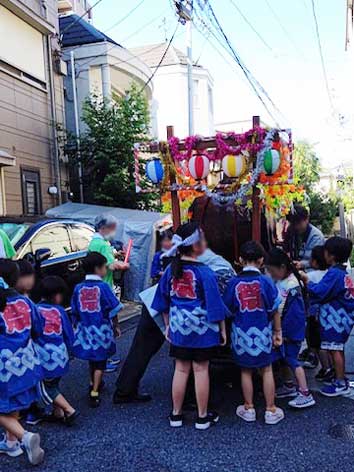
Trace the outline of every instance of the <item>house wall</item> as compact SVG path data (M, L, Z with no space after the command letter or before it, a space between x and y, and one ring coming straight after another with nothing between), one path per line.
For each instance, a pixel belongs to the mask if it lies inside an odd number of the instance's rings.
M154 97L156 104L158 139L166 139L166 127L170 125L174 125L174 132L176 136L183 138L188 136L188 104L187 67L183 65L172 65L162 67L158 70L154 78ZM193 92L194 96L194 133L209 136L214 134L214 121L212 101L212 96L213 84L208 72L204 69L198 67L194 67L193 74L194 88Z
M50 196L47 191L49 186L55 184L57 175L54 171L54 145L51 109L51 98L49 84L49 66L47 58L47 45L45 33L43 35L43 56L39 57L31 53L34 61L38 61L38 71L40 72L40 63L44 64L44 75L42 83L37 83L25 76L21 76L22 72L33 72L24 70L25 66L21 69L21 53L13 48L16 69L9 68L8 64L12 62L8 52L6 57L2 57L0 48L0 77L0 148L16 157L16 164L13 168L7 166L2 168L6 188L0 190L5 193L6 215L20 215L24 213L23 204L23 196L21 188L21 169L31 169L40 172L41 210L44 211L58 202L57 197ZM36 26L33 32L34 37L38 37L37 20L41 21L51 29L58 31L57 6L57 0L50 0L46 2L46 11L41 8L41 2L34 0L28 0L18 1L0 0L0 8L7 7L6 14L14 15L8 11L13 7L17 14L22 7L28 17L33 14ZM62 76L54 72L56 121L61 126L64 122L64 101ZM62 189L66 190L67 178L66 165L61 163L61 177ZM13 17L14 38L21 35L21 21ZM51 45L52 51L59 49L56 39L51 39ZM22 51L24 64L28 52L24 44ZM39 73L36 77L42 78Z

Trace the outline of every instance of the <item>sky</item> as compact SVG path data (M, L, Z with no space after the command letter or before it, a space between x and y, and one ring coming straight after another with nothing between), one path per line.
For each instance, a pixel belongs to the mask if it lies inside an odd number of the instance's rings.
M346 0L315 0L316 10L323 54L330 93L327 93L316 34L311 0L209 0L216 15L234 47L248 68L265 89L280 112L276 117L281 127L292 128L296 140L305 139L314 144L325 168L337 168L343 162L349 162L352 158L353 99L354 59L345 49ZM103 0L93 11L93 23L99 29L127 48L163 42L172 36L177 21L171 0ZM267 113L242 75L242 71L213 38L208 36L214 47L205 38L207 34L193 29L193 59L208 69L214 80L214 103L215 123L248 119L254 115L260 115L263 120L271 126L275 123ZM185 26L179 25L173 44L184 52L186 47ZM240 9L252 27L242 17L235 5ZM136 11L124 18L136 5ZM339 114L343 118L340 125Z

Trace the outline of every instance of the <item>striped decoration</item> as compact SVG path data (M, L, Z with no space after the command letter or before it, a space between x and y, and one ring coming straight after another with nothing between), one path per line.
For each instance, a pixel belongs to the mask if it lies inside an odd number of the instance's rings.
M264 153L264 157L263 164L264 170L267 175L272 175L279 169L280 163L280 156L279 152L275 149L269 149Z
M146 163L146 174L149 180L155 184L159 184L163 179L164 175L164 170L161 162L159 158L156 157Z
M222 161L222 168L225 175L231 178L237 178L241 176L247 169L247 160L245 156L241 154L233 155L229 154L224 157Z
M196 180L202 180L206 178L209 173L210 166L210 162L208 158L204 155L200 154L194 154L190 159L188 163L188 165L189 171L192 177Z

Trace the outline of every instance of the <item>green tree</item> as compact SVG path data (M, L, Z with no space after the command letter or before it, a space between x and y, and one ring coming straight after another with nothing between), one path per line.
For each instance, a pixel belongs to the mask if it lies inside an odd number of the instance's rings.
M312 145L306 141L301 141L295 144L294 155L294 175L297 181L304 187L309 198L309 206L312 223L322 229L323 233L327 235L331 233L338 210L338 202L335 196L328 196L316 189L316 185L320 180L321 165Z
M87 127L87 131L81 141L81 160L83 168L83 177L85 202L130 208L151 209L159 208L159 201L150 194L136 193L134 175L135 167L134 162L133 147L135 143L148 140L149 126L149 114L147 101L144 95L135 84L122 96L114 96L112 102L108 102L100 97L95 95L90 96L86 101L83 108L83 120Z

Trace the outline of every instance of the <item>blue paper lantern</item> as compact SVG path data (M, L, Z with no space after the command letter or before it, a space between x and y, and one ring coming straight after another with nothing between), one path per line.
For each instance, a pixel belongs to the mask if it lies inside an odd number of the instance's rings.
M164 176L164 170L160 159L156 157L149 161L146 165L146 174L149 180L155 184L159 184L162 180Z

